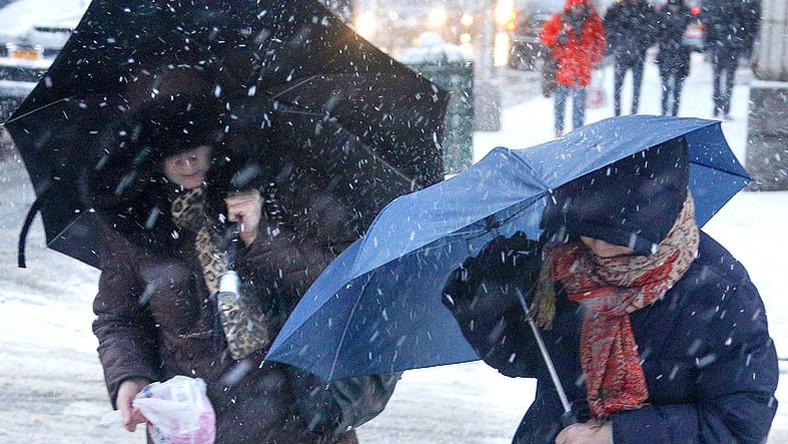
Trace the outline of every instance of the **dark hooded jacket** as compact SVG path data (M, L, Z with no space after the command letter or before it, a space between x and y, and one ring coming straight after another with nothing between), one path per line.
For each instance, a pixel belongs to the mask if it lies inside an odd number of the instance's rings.
M717 55L724 58L734 58L751 53L760 26L761 0L716 0L704 2L701 16L705 29L705 39L708 50Z
M611 52L620 61L626 64L642 63L645 59L646 51L655 42L656 28L656 14L653 7L645 0L638 0L634 2L630 0L623 0L611 6L605 14L604 21L607 45Z
M768 332L765 308L744 267L707 234L701 232L698 256L680 280L658 302L629 314L649 392L646 404L638 409L611 414L614 443L660 444L669 443L765 443L777 406L774 396L778 380L776 351ZM562 406L516 295L520 292L530 299L539 272L541 243L518 233L511 238L498 238L451 276L445 289L445 304L453 311L466 338L483 360L506 376L537 378L536 398L523 418L513 443L553 443L562 426ZM683 157L664 155L664 166L653 169L647 164L656 157L631 158L618 163L618 169L584 176L570 186L575 191L594 190L586 196L602 195L596 203L608 211L586 202L567 201L568 194L558 195L545 212L546 223L547 237L569 238L587 234L619 245L623 230L604 230L615 218L638 238L634 250L648 249L649 241L659 241L675 221L681 205L665 206L663 193L682 203L679 184L686 183L686 173L666 173L661 185L642 187L656 171ZM541 332L577 418L582 422L589 421L586 389L578 351L584 311L580 305L569 300L560 282L556 283L556 311L552 330ZM631 175L637 167L644 168L643 174ZM600 185L601 177L615 178ZM564 232L554 231L549 227L564 227ZM642 209L649 217L635 216ZM662 211L649 212L655 204Z
M691 48L683 43L683 36L690 23L694 20L688 8L681 1L680 8L674 13L667 5L659 12L657 24L658 48L657 62L662 75L674 74L684 78L689 75Z

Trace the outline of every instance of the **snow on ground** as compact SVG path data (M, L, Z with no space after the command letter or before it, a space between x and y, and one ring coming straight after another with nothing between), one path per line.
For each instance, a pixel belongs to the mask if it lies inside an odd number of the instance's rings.
M16 269L16 245L18 230L33 195L20 163L10 161L0 164L0 296L0 443L145 443L143 432L131 434L117 428L105 428L98 425L101 414L109 409L90 325L92 319L91 304L98 276L97 271L44 248L42 226L35 224L28 242L28 270ZM386 411L358 431L362 443L438 443L504 444L510 441L520 419L533 398L534 383L530 380L505 378L480 362L406 372ZM788 357L788 311L783 311L781 277L786 267L778 252L788 251L788 193L740 193L705 228L722 243L748 268L765 301L780 356ZM503 130L496 133L476 133L475 142L477 160L495 146L528 147L552 138L552 100L539 97L503 111ZM711 68L698 57L686 86L681 115L711 117ZM746 145L747 71L743 71L734 94L733 120L722 125L735 152L743 159ZM649 66L645 74L641 113L659 112L659 80L655 67ZM788 443L788 407L781 407L772 434L771 443ZM611 116L612 104L588 112L588 122ZM788 400L788 388L780 386L777 399ZM612 85L612 75L609 69L605 80L608 96Z

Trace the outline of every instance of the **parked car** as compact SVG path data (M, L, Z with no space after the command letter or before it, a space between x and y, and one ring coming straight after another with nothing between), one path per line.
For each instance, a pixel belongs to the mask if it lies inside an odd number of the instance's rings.
M78 23L89 4L89 0L13 0L0 2L0 117L4 121L32 90L50 66Z
M510 63L511 68L525 70L533 70L541 57L544 48L539 38L540 31L544 25L551 17L551 13L536 12L531 14L523 14L518 17L517 27L512 34L512 45Z

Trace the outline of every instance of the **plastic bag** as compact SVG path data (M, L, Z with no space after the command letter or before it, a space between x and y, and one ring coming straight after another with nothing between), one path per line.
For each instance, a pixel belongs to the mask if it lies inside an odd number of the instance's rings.
M215 414L209 399L206 394L206 385L202 379L196 379L183 376L176 376L164 383L156 382L145 387L134 399L132 406L139 409L143 415L148 420L147 427L151 438L155 444L213 444L215 440ZM117 411L104 416L104 423L121 417Z
M586 103L585 104L588 109L597 109L606 106L607 102L607 98L604 87L604 71L601 69L596 69L592 71L591 81L587 87Z

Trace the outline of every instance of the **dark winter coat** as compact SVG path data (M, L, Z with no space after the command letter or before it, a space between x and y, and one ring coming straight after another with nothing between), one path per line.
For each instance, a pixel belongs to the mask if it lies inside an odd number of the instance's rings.
M707 49L720 57L735 58L744 55L750 55L759 30L761 10L761 0L715 0L704 2L701 17L705 27L705 38Z
M540 34L540 41L551 49L553 58L558 62L556 77L557 84L570 87L585 86L590 82L592 70L599 62L604 54L605 34L600 17L587 0L567 0L564 13L554 15L544 26ZM573 5L582 5L586 7L587 14L578 27L573 26L569 11Z
M661 75L676 75L680 77L686 77L689 75L691 48L683 44L683 36L690 23L694 20L688 8L683 6L674 14L667 5L659 14L657 23L658 33L658 43L659 51L657 57L657 61Z
M653 7L646 0L638 0L634 2L623 0L614 4L607 10L604 19L607 46L619 62L627 64L643 63L647 49L653 45L656 39L656 14Z
M105 249L100 254L102 272L94 307L97 318L92 326L99 341L98 349L113 406L120 384L126 379L139 377L151 380L165 380L179 374L207 380L208 394L217 413L217 443L286 443L355 442L354 432L341 435L334 427L342 414L339 405L323 388L325 384L315 377L280 364L266 363L259 368L266 350L254 353L242 363L233 360L229 355L221 326L217 322L216 303L209 296L193 246L194 233L180 231L171 250L157 250L129 240L101 221ZM271 337L275 336L299 298L326 265L358 236L344 225L350 219L329 189L301 178L288 188L281 189L280 202L286 208L300 208L298 214L288 213L283 226L263 223L257 240L240 252L237 267L242 280L242 291L257 295L269 314Z
M681 279L656 302L628 315L648 388L647 402L641 408L610 415L615 443L659 444L670 443L759 443L765 441L777 406L773 396L778 378L776 352L768 331L764 306L744 267L708 235L701 232L698 254ZM555 189L542 214L540 242L527 239L521 232L509 239L498 238L465 263L466 273L453 273L445 291L458 303L446 305L453 311L467 339L486 362L507 376L538 378L536 398L523 419L514 441L518 443L552 443L561 428L562 407L516 295L518 291L530 299L541 269L541 247L544 242L560 242L585 236L632 248L635 254L648 255L667 237L684 206L690 181L689 157L684 139L675 139L585 175ZM589 420L586 387L578 354L584 312L580 304L571 301L558 280L555 285L556 303L552 329L542 333L568 397L581 423Z
M659 302L629 315L649 390L647 404L636 410L619 412L611 416L615 443L659 444L670 443L761 443L765 441L778 404L773 396L778 380L777 360L774 345L768 333L764 306L744 267L708 235L702 232L698 257L680 281ZM481 276L486 285L469 289L463 282L446 288L459 303L452 307L467 339L486 362L507 376L538 378L536 397L521 423L513 443L552 443L560 430L561 404L515 295L516 290L528 291L538 272L538 252L534 252L534 243L516 238L495 241L493 249L469 264L466 281L475 283L473 276ZM586 393L578 352L583 313L577 303L570 301L558 283L556 312L552 331L543 331L545 341L568 396L581 421L588 421ZM467 292L477 295L475 306L470 304L471 298L457 297ZM500 257L508 257L502 265Z

